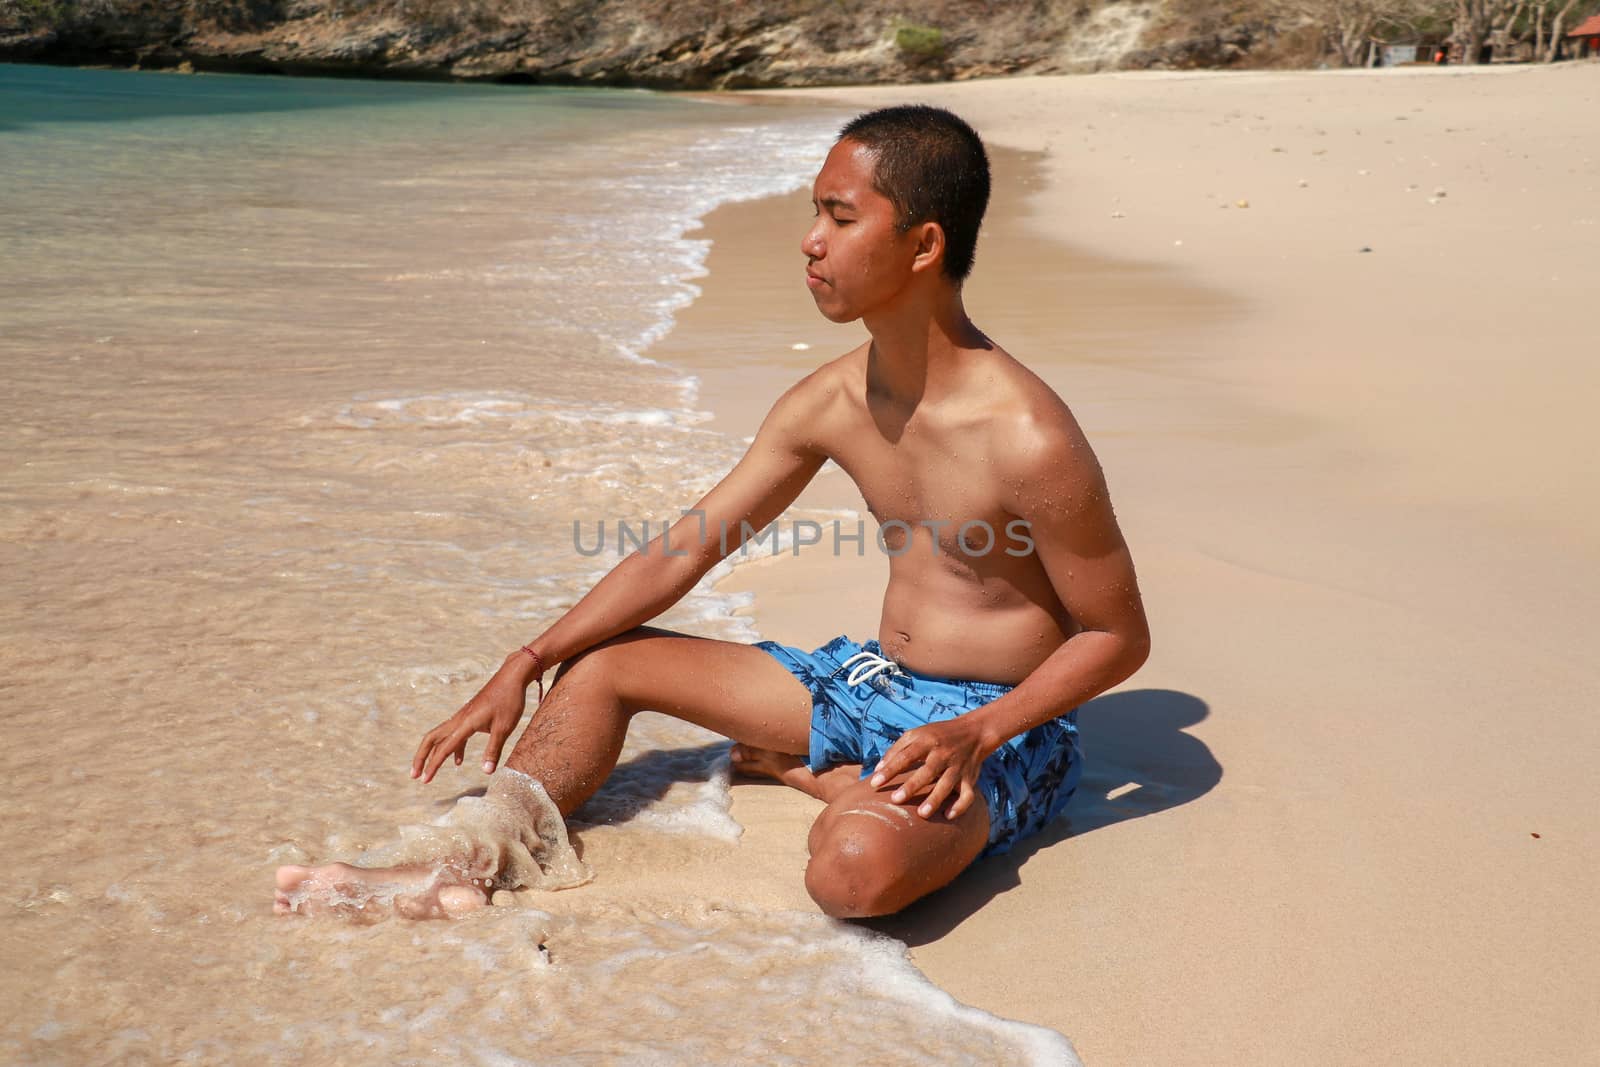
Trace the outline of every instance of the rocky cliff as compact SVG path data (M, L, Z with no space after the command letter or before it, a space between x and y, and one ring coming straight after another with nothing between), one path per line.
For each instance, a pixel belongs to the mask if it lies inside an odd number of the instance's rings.
M1261 34L1252 26L1190 39L1175 31L1152 43L1150 26L1174 23L1171 0L920 0L916 4L878 0L300 0L0 0L0 60L299 74L327 74L693 89L806 86L958 79L1000 74L1070 72L1130 66L1226 65L1238 61Z

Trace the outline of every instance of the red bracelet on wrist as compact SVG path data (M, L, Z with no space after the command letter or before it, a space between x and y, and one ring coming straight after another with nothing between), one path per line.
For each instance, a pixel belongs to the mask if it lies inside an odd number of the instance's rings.
M538 653L527 645L523 645L520 650L528 654L534 661L536 674L535 679L538 686L539 702L542 703L544 692L542 678L544 667L542 660Z

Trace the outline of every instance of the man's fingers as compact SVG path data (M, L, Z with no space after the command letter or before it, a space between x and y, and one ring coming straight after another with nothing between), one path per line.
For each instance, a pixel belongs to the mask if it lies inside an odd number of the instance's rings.
M492 730L484 754L483 769L484 773L493 773L498 767L503 745L507 735L497 730Z
M945 770L941 765L937 765L929 759L925 759L921 766L897 788L891 799L896 803L902 803L927 791L928 787Z
M876 767L872 782L874 788L882 787L897 775L920 761L924 749L914 731L904 734L891 745Z
M918 810L918 814L925 818L932 818L940 809L940 805L961 782L959 768L949 767L939 778Z
M422 774L428 760L437 746L452 733L452 726L457 720L458 714L438 724L426 733L413 758L412 769L412 777L417 777Z
M970 807L976 794L971 784L963 778L960 784L958 798L951 806L946 817L953 821Z
M422 773L433 750L440 741L452 735L451 725L458 722L472 702L469 701L453 715L437 725L426 734L413 758L412 767L412 777L415 778Z
M439 743L430 755L424 769L423 783L431 782L445 761L451 754L451 749L447 740Z
M892 779L901 769L901 750L898 741L895 746L891 747L878 762L870 784L875 788L880 788Z
M421 775L428 759L437 743L440 735L441 727L436 727L425 735L413 758L412 767L412 777L415 778Z
M471 730L463 731L459 729L436 746L426 765L423 782L430 782L439 768L448 757L460 751L471 734Z

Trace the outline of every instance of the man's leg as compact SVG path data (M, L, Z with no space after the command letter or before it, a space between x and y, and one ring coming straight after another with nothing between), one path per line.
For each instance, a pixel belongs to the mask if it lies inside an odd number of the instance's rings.
M537 779L565 818L599 788L617 762L631 716L643 709L678 717L753 746L784 753L808 752L811 714L810 691L770 655L753 646L692 636L643 626L602 643L563 664L504 765ZM416 917L458 913L485 901L480 887L441 884L437 869L389 868L368 871L340 863L318 868L284 867L278 873L277 911L300 910L294 898L327 896L345 902L361 897L364 885L382 886L399 913Z
M649 709L693 723L746 744L785 753L808 753L811 721L811 693L771 655L753 646L696 637L651 627L642 627L602 643L565 664L505 764L540 781L565 818L599 788L617 761L632 715Z
M815 773L810 770L805 757L742 743L733 745L729 754L732 768L738 775L754 778L769 778L825 802L831 802L860 778L861 766L857 764L835 764Z
M916 813L919 796L897 805L889 799L904 775L880 789L874 789L868 780L826 787L837 794L814 822L809 839L810 858L805 876L807 890L822 910L835 918L859 918L893 913L950 882L976 859L987 843L990 822L987 808L980 797L953 822L941 814L925 819Z

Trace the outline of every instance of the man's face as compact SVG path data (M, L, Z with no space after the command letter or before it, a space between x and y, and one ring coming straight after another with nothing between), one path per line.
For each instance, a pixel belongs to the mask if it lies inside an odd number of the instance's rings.
M812 196L817 218L802 241L802 252L807 257L806 282L821 313L833 322L849 322L880 308L900 293L911 276L918 240L916 228L905 234L896 231L894 203L873 188L874 152L852 140L841 140L833 147L815 181Z

